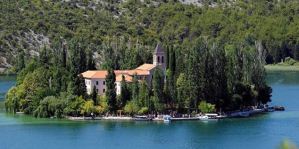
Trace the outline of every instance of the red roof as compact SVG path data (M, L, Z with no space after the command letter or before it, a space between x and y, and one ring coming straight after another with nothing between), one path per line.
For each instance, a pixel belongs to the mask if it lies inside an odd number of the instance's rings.
M128 75L124 75L120 74L121 75L116 76L116 82L121 82L122 80L122 76L126 77L125 78L125 81L128 82L132 82L133 78L132 77Z
M135 69L141 70L145 70L149 71L155 68L156 66L157 65L149 64L144 64Z
M133 70L114 70L114 72L116 75L118 77L120 76L120 78L119 78L117 78L121 80L121 77L123 75L124 75L128 77L128 81L132 80L131 79L130 77L134 75L138 75L145 76L150 74L150 70L154 69L156 66L152 64L144 64ZM82 74L84 78L88 78L91 79L91 78L96 79L105 79L108 72L107 70L98 70L94 71L87 71L83 73ZM127 78L126 79L127 81Z

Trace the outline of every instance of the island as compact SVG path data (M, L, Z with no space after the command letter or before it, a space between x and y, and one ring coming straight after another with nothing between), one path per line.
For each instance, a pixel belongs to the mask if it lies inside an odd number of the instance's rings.
M56 54L44 47L41 51L40 56L31 60L29 64L24 67L24 53L19 53L18 60L21 68L17 78L17 84L8 91L5 102L6 110L14 113L21 112L39 117L70 117L74 120L74 117L109 117L113 119L124 116L131 117L138 115L147 115L155 118L162 114L174 117L195 117L199 114L216 112L224 115L236 113L242 116L252 114L259 110L266 111L265 105L271 101L272 89L265 82L265 71L262 59L255 50L248 51L241 49L236 46L225 47L212 43L206 43L203 38L196 41L191 49L185 49L188 54L184 54L174 46L170 45L163 46L159 41L152 53L152 64L145 63L133 69L115 69L126 67L116 65L116 55L108 52L107 57L101 66L102 70L96 70L96 66L91 53L87 53L84 47L76 39L68 43L68 47L62 45ZM133 63L131 67L142 62L139 57L129 57ZM125 60L123 65L128 64Z

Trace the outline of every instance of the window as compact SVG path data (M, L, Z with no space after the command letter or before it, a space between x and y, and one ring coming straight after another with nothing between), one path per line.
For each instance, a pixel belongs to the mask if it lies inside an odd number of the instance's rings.
M103 89L103 93L105 93L105 89Z
M158 63L160 63L160 57L158 55L158 59L157 57L158 60Z
M96 85L98 85L98 81L96 81Z
M105 81L103 81L103 85L105 85Z
M162 63L164 63L164 56L162 56Z

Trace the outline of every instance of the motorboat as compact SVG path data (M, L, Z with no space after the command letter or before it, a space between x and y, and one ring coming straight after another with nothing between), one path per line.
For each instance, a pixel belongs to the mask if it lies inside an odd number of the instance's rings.
M219 118L218 119L218 114L214 113L209 113L202 115L198 116L198 119L204 121L218 120Z
M169 115L165 115L163 116L163 120L166 124L167 123L171 122L171 116Z
M133 119L136 121L150 121L153 119L147 116L135 116Z

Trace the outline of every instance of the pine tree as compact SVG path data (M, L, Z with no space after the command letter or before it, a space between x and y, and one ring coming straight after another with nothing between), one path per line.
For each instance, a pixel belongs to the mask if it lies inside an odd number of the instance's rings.
M139 90L139 83L136 75L134 75L132 85L132 100L136 100L137 101L138 100Z
M61 64L63 68L66 68L67 64L67 48L66 43L63 43L62 51L61 56Z
M49 49L48 49L45 47L44 46L41 50L39 58L39 61L41 66L45 66L47 69L49 65L49 58L50 60L49 55Z
M93 58L92 51L90 51L89 50L88 55L87 70L96 70L96 66L95 62Z
M164 78L162 70L158 68L156 68L155 72L154 70L153 81L153 90L154 96L158 101L160 103L165 103L164 98L163 90L164 86Z
M190 51L187 63L187 77L186 75L189 84L190 90L189 94L190 102L188 107L191 108L196 108L198 103L202 96L204 80L207 79L208 75L205 76L205 72L207 72L207 69L205 69L205 57L207 50L207 45L200 40L199 42L198 40L194 47Z
M16 72L20 72L24 67L25 69L25 54L23 50L21 50L18 55L17 58L16 68Z
M126 76L122 75L121 88L121 92L119 100L119 104L118 104L121 108L125 106L128 100L129 101L130 99L130 92L128 88L127 82L125 81L125 77Z
M109 111L111 112L115 112L116 110L116 90L115 85L116 87L115 80L116 80L114 71L111 67L108 71L108 73L106 77L106 92L105 92L108 103Z
M79 96L81 96L86 99L87 97L87 92L85 83L85 79L83 77L81 73L80 75L75 78L74 85L73 94Z
M94 103L94 105L98 105L98 99L97 101L98 96L98 92L96 86L93 86L93 91L92 89L91 97Z
M147 83L144 81L142 81L139 89L139 96L138 94L139 102L139 106L142 107L149 107L149 91Z

